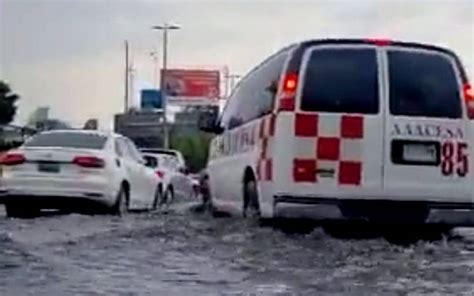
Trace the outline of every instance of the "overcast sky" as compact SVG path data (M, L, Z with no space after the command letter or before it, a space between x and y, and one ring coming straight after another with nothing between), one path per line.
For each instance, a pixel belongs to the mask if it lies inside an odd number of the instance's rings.
M105 126L115 113L123 109L124 39L131 41L138 85L146 85L153 80L153 63L148 53L161 45L158 33L150 30L151 26L165 21L179 23L183 28L170 34L170 66L209 67L222 68L227 64L233 72L244 74L254 65L281 47L302 39L333 37L388 37L402 40L427 42L451 48L459 54L471 76L474 72L474 0L436 1L267 1L146 1L142 2L131 0L103 1L95 0L0 0L0 78L8 81L16 92L20 94L18 122L22 122L37 106L51 105L53 115L77 125L92 117L98 117Z

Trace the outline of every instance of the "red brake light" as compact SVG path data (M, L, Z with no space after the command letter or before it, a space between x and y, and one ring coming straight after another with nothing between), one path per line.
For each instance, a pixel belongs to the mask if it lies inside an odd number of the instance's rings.
M470 119L474 119L474 91L472 87L469 83L465 83L463 86L463 94L467 109L468 116Z
M295 92L297 87L298 77L298 75L294 73L291 73L287 74L284 81L283 90L285 92Z
M19 153L8 153L1 156L0 157L0 165L10 166L22 164L26 161L26 159L23 154Z
M463 88L464 92L465 99L468 100L474 100L474 91L472 87L469 83L465 83Z
M298 75L295 73L288 73L284 78L283 83L282 92L279 97L279 102L278 111L293 111L295 108L295 100L296 92L298 85Z
M156 175L160 177L161 178L163 178L165 174L164 173L163 171L158 171L160 170L156 171Z
M79 156L74 158L73 163L79 166L87 168L101 168L105 167L105 162L103 159L93 156Z
M369 38L364 41L377 45L378 46L387 46L391 44L393 42L389 39L377 38Z

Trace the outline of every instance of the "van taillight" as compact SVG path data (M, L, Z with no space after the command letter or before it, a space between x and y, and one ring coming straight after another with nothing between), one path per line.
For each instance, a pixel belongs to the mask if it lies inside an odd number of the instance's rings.
M0 157L0 165L9 166L17 165L22 164L26 161L26 159L23 154L17 153L8 153L1 156Z
M278 104L279 102L278 111L293 111L295 108L295 101L296 93L298 85L298 75L295 73L288 73L283 80L283 84L281 93L279 96Z
M468 116L468 118L473 119L474 119L474 91L472 87L469 83L465 83L463 87L463 94L466 105Z
M105 161L102 159L97 157L91 156L79 156L74 158L73 163L79 166L87 168L101 168L105 167Z

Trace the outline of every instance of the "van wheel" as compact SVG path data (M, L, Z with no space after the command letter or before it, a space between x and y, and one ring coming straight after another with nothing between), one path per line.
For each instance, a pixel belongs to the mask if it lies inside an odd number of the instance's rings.
M433 241L442 240L444 236L449 236L451 228L449 226L435 225L409 225L405 228L395 227L389 227L384 233L384 238L389 242L394 244L403 245L408 245L413 244L419 241Z
M7 217L12 218L33 218L39 214L39 209L28 207L24 207L19 205L13 204L5 204L6 213Z
M129 208L129 193L124 187L122 185L117 195L115 204L112 208L112 214L116 215L121 216L128 212Z
M304 219L294 219L274 218L271 222L274 227L279 230L285 234L291 234L304 235L309 234L313 232L315 228L315 222L310 220Z
M260 218L261 214L260 212L260 208L258 196L257 185L256 181L252 178L248 180L244 183L243 217L245 218L249 217L255 219Z

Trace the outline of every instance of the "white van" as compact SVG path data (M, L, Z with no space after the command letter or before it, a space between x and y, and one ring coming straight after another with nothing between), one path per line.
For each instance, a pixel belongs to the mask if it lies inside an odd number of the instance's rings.
M474 225L473 173L472 155L473 137L471 123L474 113L474 97L465 72L457 56L449 50L429 45L381 40L338 40L307 41L287 47L268 58L244 77L236 87L219 119L209 118L201 125L201 129L218 134L211 143L208 167L209 181L213 203L227 203L242 209L245 216L250 213L266 218L308 218L321 220L360 219L377 222L464 225Z

